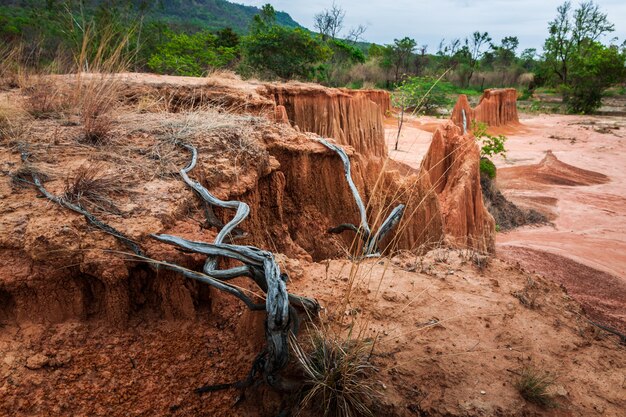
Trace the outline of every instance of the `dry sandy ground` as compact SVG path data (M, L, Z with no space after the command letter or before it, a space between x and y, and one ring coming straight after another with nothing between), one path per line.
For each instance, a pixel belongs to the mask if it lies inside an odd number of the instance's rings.
M497 248L499 257L516 262L526 269L540 273L564 285L585 307L593 317L618 328L626 329L626 170L626 122L623 118L603 116L521 115L521 126L492 132L507 135L507 157L494 160L499 169L498 185L507 197L519 205L535 208L547 214L552 221L551 225L523 227L497 236ZM392 157L417 168L428 147L433 127L445 121L433 118L419 118L405 122L399 144L399 151L390 151ZM567 185L566 176L576 168L593 171L582 176L599 177L595 173L603 174L609 178L598 184L582 185ZM567 167L549 178L539 178L549 170L540 164L549 149L558 160L575 168ZM397 129L395 120L387 119L387 143L390 149L394 147Z
M569 186L528 183L526 189L511 190L507 193L511 199L521 202L528 198L547 197L557 199L552 209L556 215L552 226L522 228L499 236L498 241L501 247L510 246L524 246L566 256L578 262L626 279L626 171L626 120L606 117L570 116L544 116L523 118L523 129L518 133L508 135L508 159L497 161L498 167L502 168L536 163L543 159L547 150L551 150L559 160L576 167L601 173L609 177L608 183L585 186ZM617 126L621 129L606 129L607 126ZM507 181L500 185L507 191Z

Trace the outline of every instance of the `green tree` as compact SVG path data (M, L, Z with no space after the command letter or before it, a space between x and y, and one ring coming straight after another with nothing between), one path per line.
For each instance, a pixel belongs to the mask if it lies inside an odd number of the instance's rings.
M415 40L408 37L405 37L401 39L394 39L394 43L385 47L381 64L384 68L393 70L395 84L399 81L401 74L401 70L407 71L417 44Z
M480 33L479 31L475 31L471 37L465 39L465 44L458 53L461 57L461 62L465 63L463 69L466 75L465 86L469 86L474 73L478 68L480 60L484 55L486 51L486 47L491 42L491 38L487 32Z
M538 60L537 59L537 52L536 48L528 48L524 49L520 55L520 63L523 68L528 71L533 71L536 69Z
M515 36L507 36L501 40L501 44L497 46L493 45L491 46L493 55L493 65L500 68L509 67L515 63L516 55L515 51L519 45L519 39Z
M276 24L275 17L275 11L270 4L263 6L261 13L254 17L249 36L244 37L243 46L245 61L251 68L268 72L283 79L298 78L310 78L314 75L316 65L329 59L332 55L331 49L322 41L305 30L300 28L292 29Z
M392 95L392 99L393 105L401 109L398 119L398 129L395 144L395 150L397 150L401 131L403 124L405 112L409 111L414 115L420 113L431 114L436 113L436 110L451 104L451 100L447 96L446 91L454 88L448 81L442 81L443 76L447 73L447 71L438 78L430 77L411 77L404 79L396 89Z
M624 66L625 54L616 45L606 46L600 43L599 39L604 35L614 31L614 25L608 21L607 15L601 12L597 4L592 1L584 1L574 11L571 2L567 1L557 8L557 16L549 25L549 35L544 44L544 61L539 75L552 84L560 85L564 100L570 112L580 112L589 113L600 106L603 91L614 83L624 81Z
M147 65L153 72L189 76L201 76L211 69L224 67L231 63L237 56L237 47L218 46L218 37L207 31L203 31L192 35L181 33L177 34L171 33L169 41L160 46L148 61Z
M614 45L607 47L596 41L589 40L584 49L584 54L578 54L573 57L569 75L569 83L563 87L565 100L569 111L575 113L589 113L600 107L603 91L612 85L626 80L626 51L620 51L618 47Z
M569 81L569 72L573 61L584 54L584 48L591 43L587 41L597 41L601 36L614 31L614 25L608 21L607 14L601 12L598 6L592 1L583 1L577 10L572 10L572 5L570 1L566 1L557 8L557 17L549 23L549 36L544 43L545 64L553 74L557 76L561 83L567 85Z
M231 27L228 27L215 32L217 38L216 43L219 46L234 48L238 47L240 43L240 38L238 34L233 31Z

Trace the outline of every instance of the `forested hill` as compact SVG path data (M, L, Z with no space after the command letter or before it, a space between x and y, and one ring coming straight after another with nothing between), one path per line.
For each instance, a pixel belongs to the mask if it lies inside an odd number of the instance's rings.
M99 5L102 9L117 10L123 10L130 7L135 12L143 12L151 20L161 21L177 31L190 32L195 32L199 30L208 30L213 31L229 27L239 34L245 34L254 15L260 12L260 8L238 4L223 0L2 0L0 4L0 36L9 34L18 35L21 30L32 26L33 20L39 20L38 25L46 23L47 12L58 13L71 8L75 14L81 9L88 15L94 13ZM276 20L279 25L293 28L301 26L290 17L286 12L276 12Z
M231 27L235 32L242 33L247 32L250 21L260 10L256 7L243 5L221 0L160 0L151 9L150 15L156 17L181 28L199 28L215 30ZM292 19L290 15L284 12L276 12L276 20L279 25L290 27L299 27L300 25Z

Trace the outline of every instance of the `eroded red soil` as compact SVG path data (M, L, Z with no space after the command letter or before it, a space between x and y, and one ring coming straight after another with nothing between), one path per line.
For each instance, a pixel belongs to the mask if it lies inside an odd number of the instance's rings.
M563 284L573 296L577 298L596 319L608 322L620 329L626 329L626 297L623 292L626 281L626 147L626 124L622 118L608 117L541 115L537 116L521 115L521 126L503 126L491 129L493 134L507 134L507 159L497 158L499 187L509 199L521 206L535 209L547 215L553 224L544 226L528 226L504 233L498 233L496 238L498 255ZM417 167L429 140L429 123L436 123L440 120L420 119L406 121L400 141L399 151L391 151L391 156ZM387 144L392 147L395 140L393 129L394 119L387 121Z
M478 184L478 152L470 138L459 136L455 126L445 126L431 148L430 134L443 120L410 120L391 161L381 158L385 153L382 131L353 125L360 111L370 127L381 127L385 95L352 93L301 84L274 87L232 78L195 79L128 74L125 101L115 116L114 134L105 147L80 143L80 125L73 116L33 121L26 136L1 143L2 170L16 176L22 166L19 150L26 144L32 155L29 166L50 174L45 186L58 195L81 166L96 164L101 175L115 175L124 189L110 196L120 213L98 211L98 216L140 242L148 255L198 270L203 258L156 243L148 234L162 232L210 242L217 231L204 222L204 209L175 173L189 158L166 137L183 134L199 148L199 161L193 175L219 197L245 200L252 210L239 241L276 252L281 270L289 274L289 291L317 298L324 307L319 321L339 335L373 341L378 392L376 415L405 416L617 416L626 406L623 395L624 354L615 337L593 327L579 305L554 282L483 253L493 248L495 224L483 207ZM199 396L192 391L203 384L231 382L243 378L263 343L263 313L251 313L237 300L172 273L151 270L130 258L119 242L88 225L84 218L40 197L34 189L4 176L0 185L0 273L0 416L63 416L70 415L275 416L291 396L268 391L263 384L248 390L244 399L236 388ZM324 230L345 221L357 222L356 211L337 156L315 141L316 134L301 132L298 122L321 135L335 131L353 163L352 175L376 223L392 204L405 203L408 209L391 242L390 256L359 261L347 259L351 238L328 235ZM562 408L545 411L523 400L514 386L520 370L529 365L558 376L551 393ZM233 282L257 298L259 290L247 280L239 277ZM537 204L560 205L560 196L532 196ZM446 242L468 243L476 249L451 250L442 245ZM333 117L307 119L321 108ZM20 92L8 92L10 105L19 103ZM279 105L268 91L285 93ZM216 214L223 222L231 214L217 209Z

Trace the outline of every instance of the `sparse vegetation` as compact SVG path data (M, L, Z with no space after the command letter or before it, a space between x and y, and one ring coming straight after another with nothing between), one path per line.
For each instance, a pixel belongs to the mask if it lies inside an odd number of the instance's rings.
M41 119L46 118L58 118L63 116L71 107L71 98L68 90L63 88L52 80L39 76L26 90L27 96L25 102L25 108L33 117Z
M528 277L523 289L516 291L512 292L512 295L519 300L520 303L526 307L531 309L535 309L539 307L537 299L537 283L530 277Z
M495 179L497 172L495 165L490 158L499 155L506 158L506 150L504 144L507 138L503 135L492 135L487 132L488 127L485 123L474 121L472 123L472 132L477 141L480 143L480 153L481 157L480 162L480 172L491 180Z
M105 166L101 164L84 164L76 171L72 177L66 177L63 198L70 203L79 205L86 208L87 207L100 211L116 214L120 214L120 211L110 196L114 194L120 194L128 190L122 185L120 179L110 175L107 175Z
M453 89L452 85L447 81L432 77L425 76L423 77L414 77L408 78L401 82L399 86L393 94L394 105L400 108L404 108L415 114L437 114L438 111L452 104L452 100L447 92Z
M97 145L102 145L107 141L110 132L113 127L113 117L111 113L118 103L119 88L119 84L113 75L107 74L95 74L86 78L79 78L79 90L76 98L77 102L77 110L79 114L83 132L83 136L81 140L86 143Z
M547 372L530 367L525 367L520 372L519 377L515 383L515 387L523 398L530 402L545 408L555 408L557 404L554 399L553 395L550 391L554 383L554 376Z
M376 369L371 361L373 343L358 339L350 339L342 340L330 335L328 330L315 329L310 336L310 346L304 348L294 341L292 345L299 367L304 374L304 386L301 392L302 398L300 405L301 409L312 408L325 417L373 416L372 407L379 395L375 377Z

